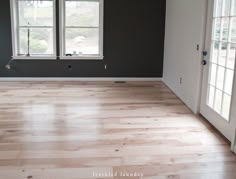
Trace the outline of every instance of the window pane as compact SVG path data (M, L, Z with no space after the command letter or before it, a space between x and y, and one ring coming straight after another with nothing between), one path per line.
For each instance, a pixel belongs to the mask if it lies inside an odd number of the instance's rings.
M66 54L72 54L89 55L99 55L99 29L97 28L66 28Z
M221 25L221 19L220 18L216 18L215 20L214 18L213 24L214 30L213 35L212 39L213 37L213 40L218 41L220 41Z
M223 95L222 91L218 90L216 90L215 99L215 105L214 110L215 108L216 112L221 113L221 109L222 99L222 95Z
M217 75L217 83L216 81L217 87L218 89L223 90L224 83L225 69L224 67L218 66Z
M42 1L38 0L39 1L18 1L19 11L19 25L22 26L27 26L28 24L28 23L32 26L53 26L53 2L52 0L46 1L47 0Z
M223 18L222 20L223 26L222 37L222 41L227 42L228 41L229 29L229 21L230 23L229 18Z
M93 1L66 1L66 26L83 26L87 27L89 26L98 27L99 25L99 2Z
M227 67L231 69L234 69L235 65L236 51L236 44L230 44L228 50L228 56Z
M231 104L231 97L229 95L225 94L224 93L224 98L222 106L222 114L225 119L229 119L230 108Z
M232 20L231 24L232 22L231 27L231 34L230 41L234 43L236 43L236 18L232 18Z
M226 72L226 76L225 89L224 90L227 94L231 95L232 92L233 80L234 71L229 69L227 69Z
M236 52L236 0L214 0L214 13L212 29L212 39L210 59L211 63L210 62L208 89L208 104L212 109L218 113L227 120L229 119L231 97L232 91L234 71Z
M219 42L213 42L212 47L212 49L211 62L216 63L218 62L219 50Z
M222 66L225 66L227 58L227 43L221 43L221 47L220 56L218 64Z
M35 54L42 55L52 55L53 53L53 29L51 28L31 28L30 31L30 54L33 55L37 55ZM21 28L20 31L19 43L20 49L20 54L23 55L27 54L28 45L27 40L28 42L28 29L26 28Z
M231 5L231 0L224 0L225 5L224 3L223 17L224 16L229 16L230 15Z
M208 102L208 104L210 107L214 107L214 103L215 93L215 88L213 86L209 86Z
M214 86L216 86L216 77L217 65L215 64L211 64L210 78L210 84Z
M233 5L232 3L233 9L232 15L234 15L235 17L236 13L236 0L232 0Z
M214 11L214 15L215 17L219 17L222 16L223 1L224 0L214 0L216 1Z

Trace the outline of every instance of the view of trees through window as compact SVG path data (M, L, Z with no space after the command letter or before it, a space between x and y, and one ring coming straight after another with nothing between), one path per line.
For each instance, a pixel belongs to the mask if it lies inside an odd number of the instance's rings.
M71 1L71 0L65 2L65 53L67 54L88 55L95 55L99 54L99 1Z
M19 0L18 2L19 20L19 33L18 37L19 45L18 43L19 48L18 53L22 55L28 53L28 29L30 29L30 46L29 50L30 54L35 55L42 55L40 54L47 55L52 55L53 53L53 2L52 0L36 1L25 1Z
M30 39L29 48L29 55L53 55L55 51L54 42L55 31L54 16L54 0L36 0L32 1L24 0L15 0L16 6L17 8L16 13L16 19L17 31L16 35L18 44L16 46L18 56L19 55L24 55L28 54L28 38ZM89 1L81 0L63 0L63 8L58 11L64 15L63 19L64 21L63 26L60 30L64 34L59 38L64 42L63 47L63 55L69 54L74 55L100 55L100 8L100 1L98 0Z

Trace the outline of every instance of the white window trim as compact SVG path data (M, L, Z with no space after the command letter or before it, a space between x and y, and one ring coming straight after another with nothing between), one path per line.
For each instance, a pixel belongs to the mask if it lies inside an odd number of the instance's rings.
M11 57L15 60L53 60L57 59L57 57L53 55L46 55L42 56L13 56Z
M60 59L69 60L103 60L104 56L103 55L104 41L103 36L104 38L104 0L100 0L100 4L99 17L99 55L87 55L65 56L64 48L65 50L65 0L60 0L59 3L60 15L59 19L60 23ZM86 0L89 1L95 1L93 0Z
M56 28L57 30L56 23L56 0L52 0L53 2L53 34L54 38L53 43L53 54L51 55L35 55L29 56L19 55L17 54L18 48L18 40L17 35L18 31L17 29L18 25L17 14L16 12L18 11L15 0L10 0L11 18L11 24L12 42L12 51L13 55L12 58L16 60L23 60L23 59L27 60L40 59L44 60L51 59L57 59L57 55L56 54L57 52L56 47L57 49L56 40Z

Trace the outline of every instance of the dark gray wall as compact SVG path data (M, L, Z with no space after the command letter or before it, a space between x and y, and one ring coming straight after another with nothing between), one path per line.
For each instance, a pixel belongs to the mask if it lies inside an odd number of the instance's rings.
M66 60L62 61L54 60L19 60L12 63L12 70L6 70L5 66L10 59L12 54L11 33L10 10L9 0L0 1L0 77L162 77L163 71L164 32L165 28L165 10L166 0L105 0L104 39L104 60L100 61L90 60L84 61L80 60ZM72 65L72 70L68 70L68 65ZM104 69L104 64L107 64L107 70Z

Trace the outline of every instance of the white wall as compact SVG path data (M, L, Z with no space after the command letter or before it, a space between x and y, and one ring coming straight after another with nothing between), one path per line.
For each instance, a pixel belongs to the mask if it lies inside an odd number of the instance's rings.
M165 45L164 64L164 74L163 79L166 84L189 106L193 112L197 113L199 108L198 105L199 105L201 82L201 71L202 67L201 65L202 51L204 47L205 22L205 18L207 6L207 0L167 0L166 23ZM199 51L197 51L197 44L201 45ZM180 84L180 78L182 78L182 84Z

